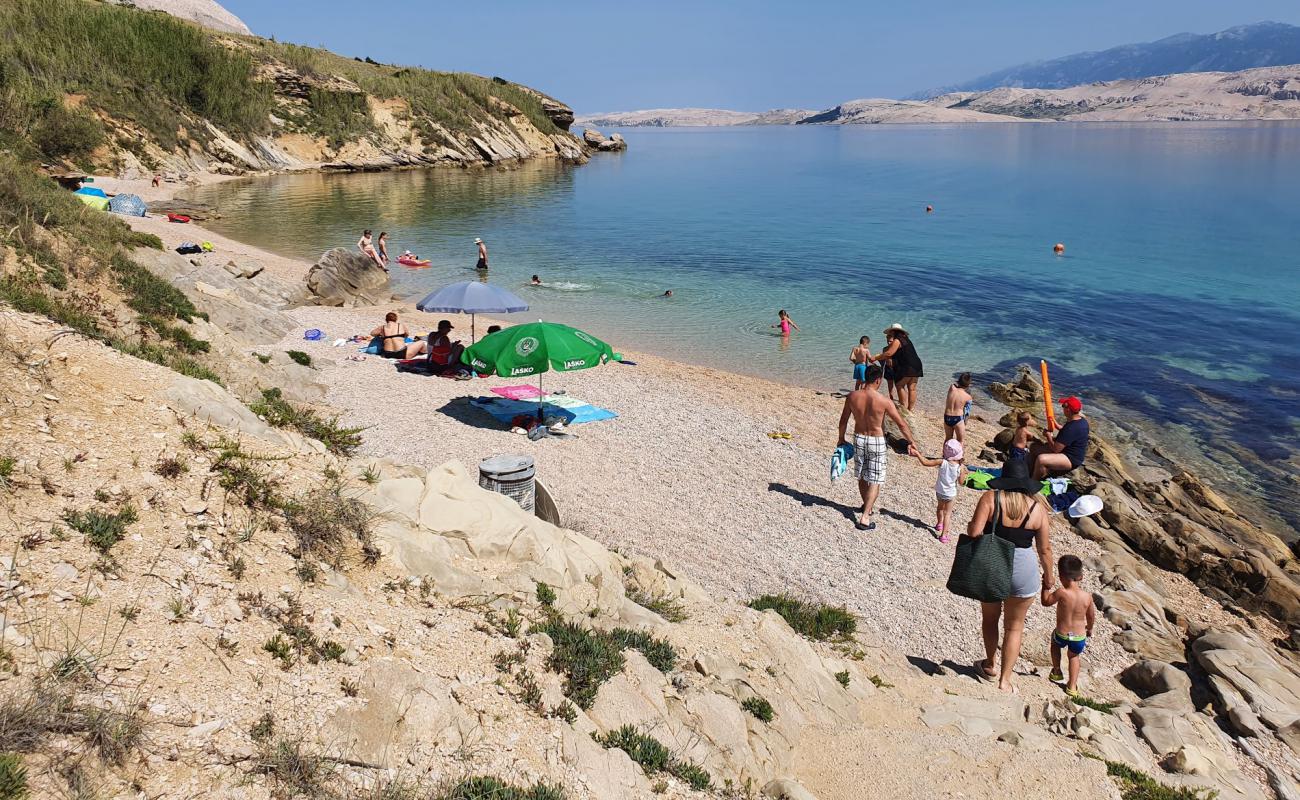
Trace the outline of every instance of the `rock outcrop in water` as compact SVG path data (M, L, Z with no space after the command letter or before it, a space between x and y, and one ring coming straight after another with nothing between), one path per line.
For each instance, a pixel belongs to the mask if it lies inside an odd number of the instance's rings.
M595 129L588 128L583 130L583 140L589 146L600 152L615 152L626 150L627 146L626 142L620 134L614 133L608 138Z

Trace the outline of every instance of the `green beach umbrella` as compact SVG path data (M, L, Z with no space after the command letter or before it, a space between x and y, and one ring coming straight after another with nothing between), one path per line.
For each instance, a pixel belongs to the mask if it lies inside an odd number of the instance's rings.
M548 371L573 371L602 365L615 357L611 347L604 342L580 330L565 325L540 321L507 328L487 336L463 352L461 361L476 372L504 377L521 377L539 374Z
M580 330L565 325L540 321L511 327L489 335L462 352L461 360L474 371L483 374L495 374L501 377L522 377L540 374L549 371L573 371L599 366L617 357L608 344ZM538 420L543 416L542 395L538 399Z

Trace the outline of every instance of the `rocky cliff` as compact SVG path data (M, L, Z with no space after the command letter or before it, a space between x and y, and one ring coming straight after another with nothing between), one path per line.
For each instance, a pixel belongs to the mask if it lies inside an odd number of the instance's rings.
M0 26L12 34L0 42L0 63L14 65L3 110L5 124L25 146L21 155L70 166L110 169L130 177L163 171L237 173L274 170L377 169L438 164L500 164L541 157L580 162L588 155L583 143L567 131L574 114L566 105L536 90L499 78L381 64L240 34L238 21L214 4L191 2L140 4L142 8L68 0L16 0L0 5ZM147 4L213 26L214 31L143 9Z

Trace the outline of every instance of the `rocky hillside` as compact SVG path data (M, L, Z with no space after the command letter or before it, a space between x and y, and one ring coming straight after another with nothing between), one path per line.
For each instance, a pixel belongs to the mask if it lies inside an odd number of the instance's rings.
M884 99L863 99L851 101L799 120L795 124L831 124L835 125L858 124L956 123L1015 122L1023 121L1006 115L996 115L974 109L960 108L949 108L939 105L916 102Z
M1274 22L1261 22L1206 35L1183 33L1153 42L1124 45L1097 52L1078 53L1050 60L1018 65L989 74L964 83L920 93L910 99L926 99L955 92L980 92L1003 87L1058 89L1084 84L1194 72L1233 72L1262 67L1300 64L1300 27Z
M326 51L207 30L166 15L85 0L13 0L0 5L0 25L9 33L0 44L0 139L25 157L86 168L96 167L134 175L160 170L235 173L258 170L331 168L372 169L433 164L486 164L546 156L581 162L587 155L581 142L566 131L573 115L566 106L532 89L502 79L385 65L340 57Z
M213 0L115 0L119 4L151 11L161 11L182 19L188 20L215 31L248 35L253 33L242 20Z
M1258 69L1231 73L1199 72L1077 86L1065 89L1027 89L1005 88L971 94L949 94L930 100L928 104L951 110L963 110L1028 119L1050 119L1074 121L1163 121L1300 119L1300 65Z

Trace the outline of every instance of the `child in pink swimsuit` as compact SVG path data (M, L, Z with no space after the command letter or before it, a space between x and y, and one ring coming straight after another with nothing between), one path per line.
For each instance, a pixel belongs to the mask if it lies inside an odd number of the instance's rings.
M779 311L779 322L771 327L776 328L780 328L782 336L789 336L792 327L795 331L799 331L799 326L795 324L786 311L783 309Z

